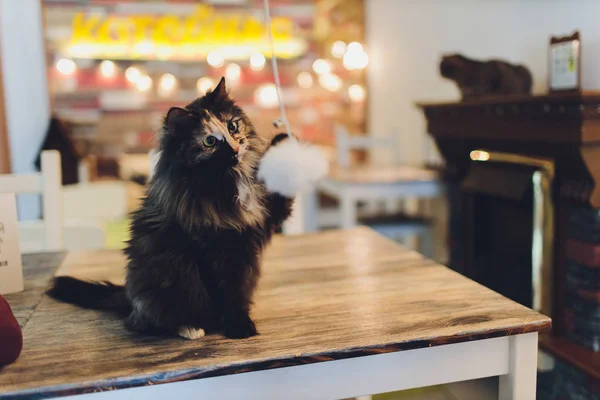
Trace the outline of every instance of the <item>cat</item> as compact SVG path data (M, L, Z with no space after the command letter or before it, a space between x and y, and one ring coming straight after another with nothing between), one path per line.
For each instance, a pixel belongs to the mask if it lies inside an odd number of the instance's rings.
M48 293L53 298L88 308L115 311L123 317L128 328L139 333L177 335L189 339L198 339L206 333L219 332L230 338L245 338L258 334L250 314L252 296L259 277L262 252L276 230L292 212L292 197L268 191L264 183L257 178L259 163L267 150L288 140L286 134L278 135L270 142L257 133L248 117L229 96L223 78L216 88L183 108L174 107L168 111L158 138L160 156L140 209L132 214L131 237L125 250L128 261L125 287L105 282L84 282L71 277L57 277Z
M455 82L459 88L463 99L472 99L487 95L496 95L521 94L530 95L532 88L532 78L528 69L521 65L513 65L500 60L479 61L468 58L458 54L444 56L440 64L440 75Z

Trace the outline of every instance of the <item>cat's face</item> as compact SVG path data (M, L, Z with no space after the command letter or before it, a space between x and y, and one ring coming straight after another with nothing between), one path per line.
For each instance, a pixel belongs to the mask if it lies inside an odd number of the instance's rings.
M217 87L211 92L189 104L184 108L171 108L166 116L164 124L164 132L161 138L161 147L163 152L168 152L179 161L183 161L188 167L193 168L197 167L210 171L233 169L239 171L248 171L253 168L264 150L264 140L258 136L252 124L246 114L230 99L225 86L225 80L221 79Z

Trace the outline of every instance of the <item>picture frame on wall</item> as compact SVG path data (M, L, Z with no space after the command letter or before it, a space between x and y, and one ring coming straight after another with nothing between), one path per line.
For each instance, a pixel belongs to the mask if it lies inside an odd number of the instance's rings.
M581 87L581 43L579 31L575 31L572 35L563 37L551 37L549 51L549 92L580 91Z

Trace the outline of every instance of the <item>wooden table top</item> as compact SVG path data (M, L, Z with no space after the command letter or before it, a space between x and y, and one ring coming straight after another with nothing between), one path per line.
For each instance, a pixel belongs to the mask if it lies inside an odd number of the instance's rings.
M346 183L365 184L384 184L401 183L424 182L436 182L440 180L439 172L429 169L406 166L384 166L380 167L374 166L359 166L347 168L336 166L331 169L327 179L339 181Z
M44 283L28 281L26 292L6 296L9 303L14 306L23 326L24 350L17 362L0 369L0 396L40 398L170 382L398 351L550 329L550 319L513 302L466 278L413 252L409 251L365 228L343 231L332 231L302 236L276 237L264 256L263 270L252 313L260 332L259 336L243 340L230 340L216 334L194 341L175 338L142 337L126 331L121 322L110 314L82 309L56 301L42 294L39 288L48 286L48 272ZM121 252L108 250L68 253L56 274L69 274L82 278L105 279L123 282L125 260ZM56 255L25 257L25 269L28 277L31 270L53 270L47 265L60 262Z

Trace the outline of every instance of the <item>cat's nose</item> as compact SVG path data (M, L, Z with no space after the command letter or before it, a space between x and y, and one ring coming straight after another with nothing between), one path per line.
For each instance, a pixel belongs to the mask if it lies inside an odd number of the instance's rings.
M223 136L225 140L229 145L235 154L236 154L236 156L240 149L240 146L237 140L231 136L232 135L227 132L223 132Z

